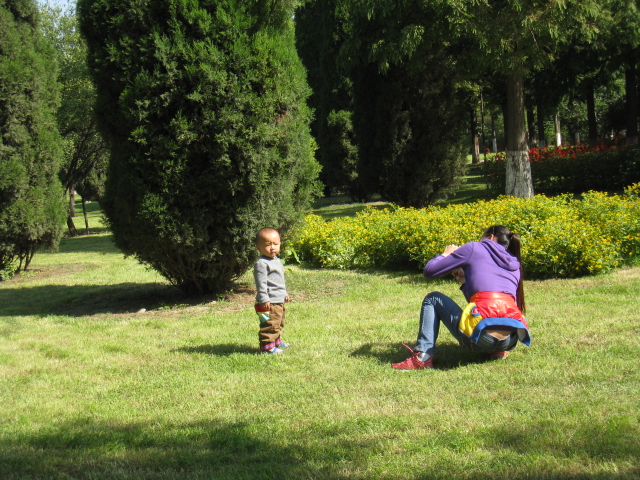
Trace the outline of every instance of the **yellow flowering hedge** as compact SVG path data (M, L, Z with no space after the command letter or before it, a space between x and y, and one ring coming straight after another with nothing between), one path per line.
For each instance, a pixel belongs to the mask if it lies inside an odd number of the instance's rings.
M503 197L490 201L421 209L395 207L382 210L368 208L353 217L344 217L326 221L316 215L307 216L303 225L293 232L288 248L299 260L323 267L340 268L421 268L427 260L439 254L446 245L476 241L487 227L496 224L505 225L522 238L523 266L528 278L572 277L603 272L632 261L640 255L640 185L628 187L624 195L611 196L595 192L586 193L580 201L569 196L549 197L540 195L530 199Z

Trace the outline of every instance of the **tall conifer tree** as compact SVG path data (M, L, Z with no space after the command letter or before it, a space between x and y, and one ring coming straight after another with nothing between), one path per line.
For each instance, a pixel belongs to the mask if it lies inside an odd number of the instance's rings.
M295 13L297 49L308 73L308 80L313 92L308 102L315 112L312 128L312 132L318 143L317 158L322 167L320 178L325 187L325 194L330 195L340 193L350 194L356 201L365 200L375 192L365 192L361 197L356 170L357 160L357 151L352 122L352 97L351 84L344 71L339 65L338 53L345 36L345 28L349 21L348 14L349 7L338 0L312 0L307 2Z
M6 278L20 269L26 269L36 251L44 245L57 246L63 232L64 218L63 189L58 178L61 156L61 141L56 125L55 112L59 102L59 93L52 47L39 32L37 6L33 0L0 1L0 278Z
M314 145L309 132L310 112L305 102L309 93L301 63L295 50L291 1L183 0L79 0L78 7L81 28L89 46L89 60L98 91L97 110L101 120L101 128L111 146L111 161L103 206L117 245L126 253L155 268L170 281L191 292L220 292L249 267L255 257L254 233L263 226L277 227L284 235L307 207L316 187L318 168L313 156Z

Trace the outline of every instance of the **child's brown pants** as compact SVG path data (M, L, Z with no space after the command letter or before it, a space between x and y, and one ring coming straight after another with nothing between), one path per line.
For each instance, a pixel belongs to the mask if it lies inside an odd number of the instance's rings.
M259 338L261 350L269 350L277 346L281 335L281 331L285 324L285 307L283 303L271 303L270 318L265 321L260 323Z

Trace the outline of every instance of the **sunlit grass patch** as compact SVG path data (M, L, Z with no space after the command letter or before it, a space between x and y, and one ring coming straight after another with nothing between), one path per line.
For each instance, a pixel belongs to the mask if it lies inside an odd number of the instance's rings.
M640 394L637 294L640 289L640 267L617 269L607 274L564 280L528 281L525 285L533 344L528 348L520 346L505 360L497 363L459 348L443 328L439 339L434 371L397 372L389 365L407 357L401 341L413 345L417 332L420 303L427 291L438 290L463 303L456 283L445 279L427 282L417 269L393 272L320 269L286 263L287 287L291 295L284 337L293 347L278 359L259 354L251 272L240 279L235 289L220 297L185 298L155 274L120 254L105 237L92 249L74 239L65 239L59 253L38 254L34 259L33 276L0 283L0 473L1 479L273 479L507 479L635 479L639 476L640 431L637 402Z

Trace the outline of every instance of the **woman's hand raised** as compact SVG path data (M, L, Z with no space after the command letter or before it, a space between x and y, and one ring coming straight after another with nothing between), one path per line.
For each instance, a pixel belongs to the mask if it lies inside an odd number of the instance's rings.
M442 252L442 256L446 256L445 257L456 251L459 247L456 245L451 244L451 245L446 246L443 253Z

